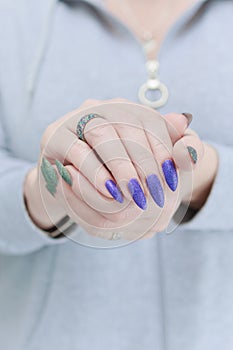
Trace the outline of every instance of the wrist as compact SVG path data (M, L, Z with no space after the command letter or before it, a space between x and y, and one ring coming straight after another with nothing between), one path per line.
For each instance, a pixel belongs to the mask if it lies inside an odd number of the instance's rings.
M62 219L62 218L66 216L66 213L62 207L58 204L55 198L51 196L51 194L39 187L37 167L30 170L25 179L24 186L24 196L25 202L29 215L31 219L40 229L45 230L49 229Z

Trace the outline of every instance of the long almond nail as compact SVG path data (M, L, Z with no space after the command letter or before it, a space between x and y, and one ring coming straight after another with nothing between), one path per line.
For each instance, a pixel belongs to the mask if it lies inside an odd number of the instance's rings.
M164 194L162 186L160 181L157 175L156 174L152 174L147 176L146 180L149 191L152 197L155 202L159 207L163 207L164 205Z
M177 187L178 183L178 177L175 165L172 159L168 159L164 161L162 165L162 169L164 174L165 179L169 187L172 191L175 191Z
M144 210L145 210L147 206L146 199L146 198L142 189L137 179L136 178L132 178L128 183L128 188L132 196L134 201L137 205L139 207Z
M42 159L41 167L41 171L46 182L46 187L49 192L54 196L54 195L56 192L56 190L58 182L58 176L55 170L50 162L45 158Z
M120 190L117 186L115 182L111 180L107 180L105 183L105 185L107 189L114 199L121 203L123 203L123 198L122 194Z
M189 113L182 113L182 115L184 115L187 119L188 123L188 127L189 126L193 118L193 115Z
M192 160L194 164L197 162L197 152L193 147L189 146L187 146L187 149Z
M72 179L68 171L67 170L59 160L55 160L55 163L57 167L59 173L63 179L68 185L72 186Z

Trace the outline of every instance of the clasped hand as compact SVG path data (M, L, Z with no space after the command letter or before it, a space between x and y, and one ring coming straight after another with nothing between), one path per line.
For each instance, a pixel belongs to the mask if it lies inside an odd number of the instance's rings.
M182 114L171 113L163 116L150 108L139 105L123 99L115 99L106 101L88 100L78 109L66 115L49 126L44 133L41 144L41 156L38 165L38 180L41 192L49 191L72 219L86 230L89 234L107 239L111 238L113 232L120 231L126 240L148 237L165 229L185 196L186 197L192 192L192 173L198 165L203 155L203 145L199 138L188 126L188 118ZM90 120L85 127L85 142L78 138L76 132L77 123L83 115L89 113L96 113L105 117ZM45 175L48 168L54 173L54 178Z

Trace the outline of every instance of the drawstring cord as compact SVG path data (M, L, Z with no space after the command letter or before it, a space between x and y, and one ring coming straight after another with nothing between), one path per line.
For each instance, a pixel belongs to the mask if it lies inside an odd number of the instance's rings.
M30 109L31 103L32 100L34 95L36 84L38 77L40 69L46 50L49 41L50 35L49 35L52 28L52 19L55 11L55 7L57 2L57 0L50 0L48 11L46 16L45 23L43 26L39 44L36 52L34 60L33 60L31 68L29 72L27 84L28 106L28 110Z

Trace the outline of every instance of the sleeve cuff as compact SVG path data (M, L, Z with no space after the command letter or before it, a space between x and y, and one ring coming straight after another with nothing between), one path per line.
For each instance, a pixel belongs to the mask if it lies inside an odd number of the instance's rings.
M1 224L2 226L0 238L0 252L8 254L23 254L32 252L41 248L44 246L61 244L66 242L68 238L64 237L57 239L49 237L46 232L38 228L31 219L29 215L24 201L23 190L23 186L26 175L33 165L23 164L19 168L12 170L7 175L7 181L1 181L0 186L1 199L2 203L0 204L1 212Z

